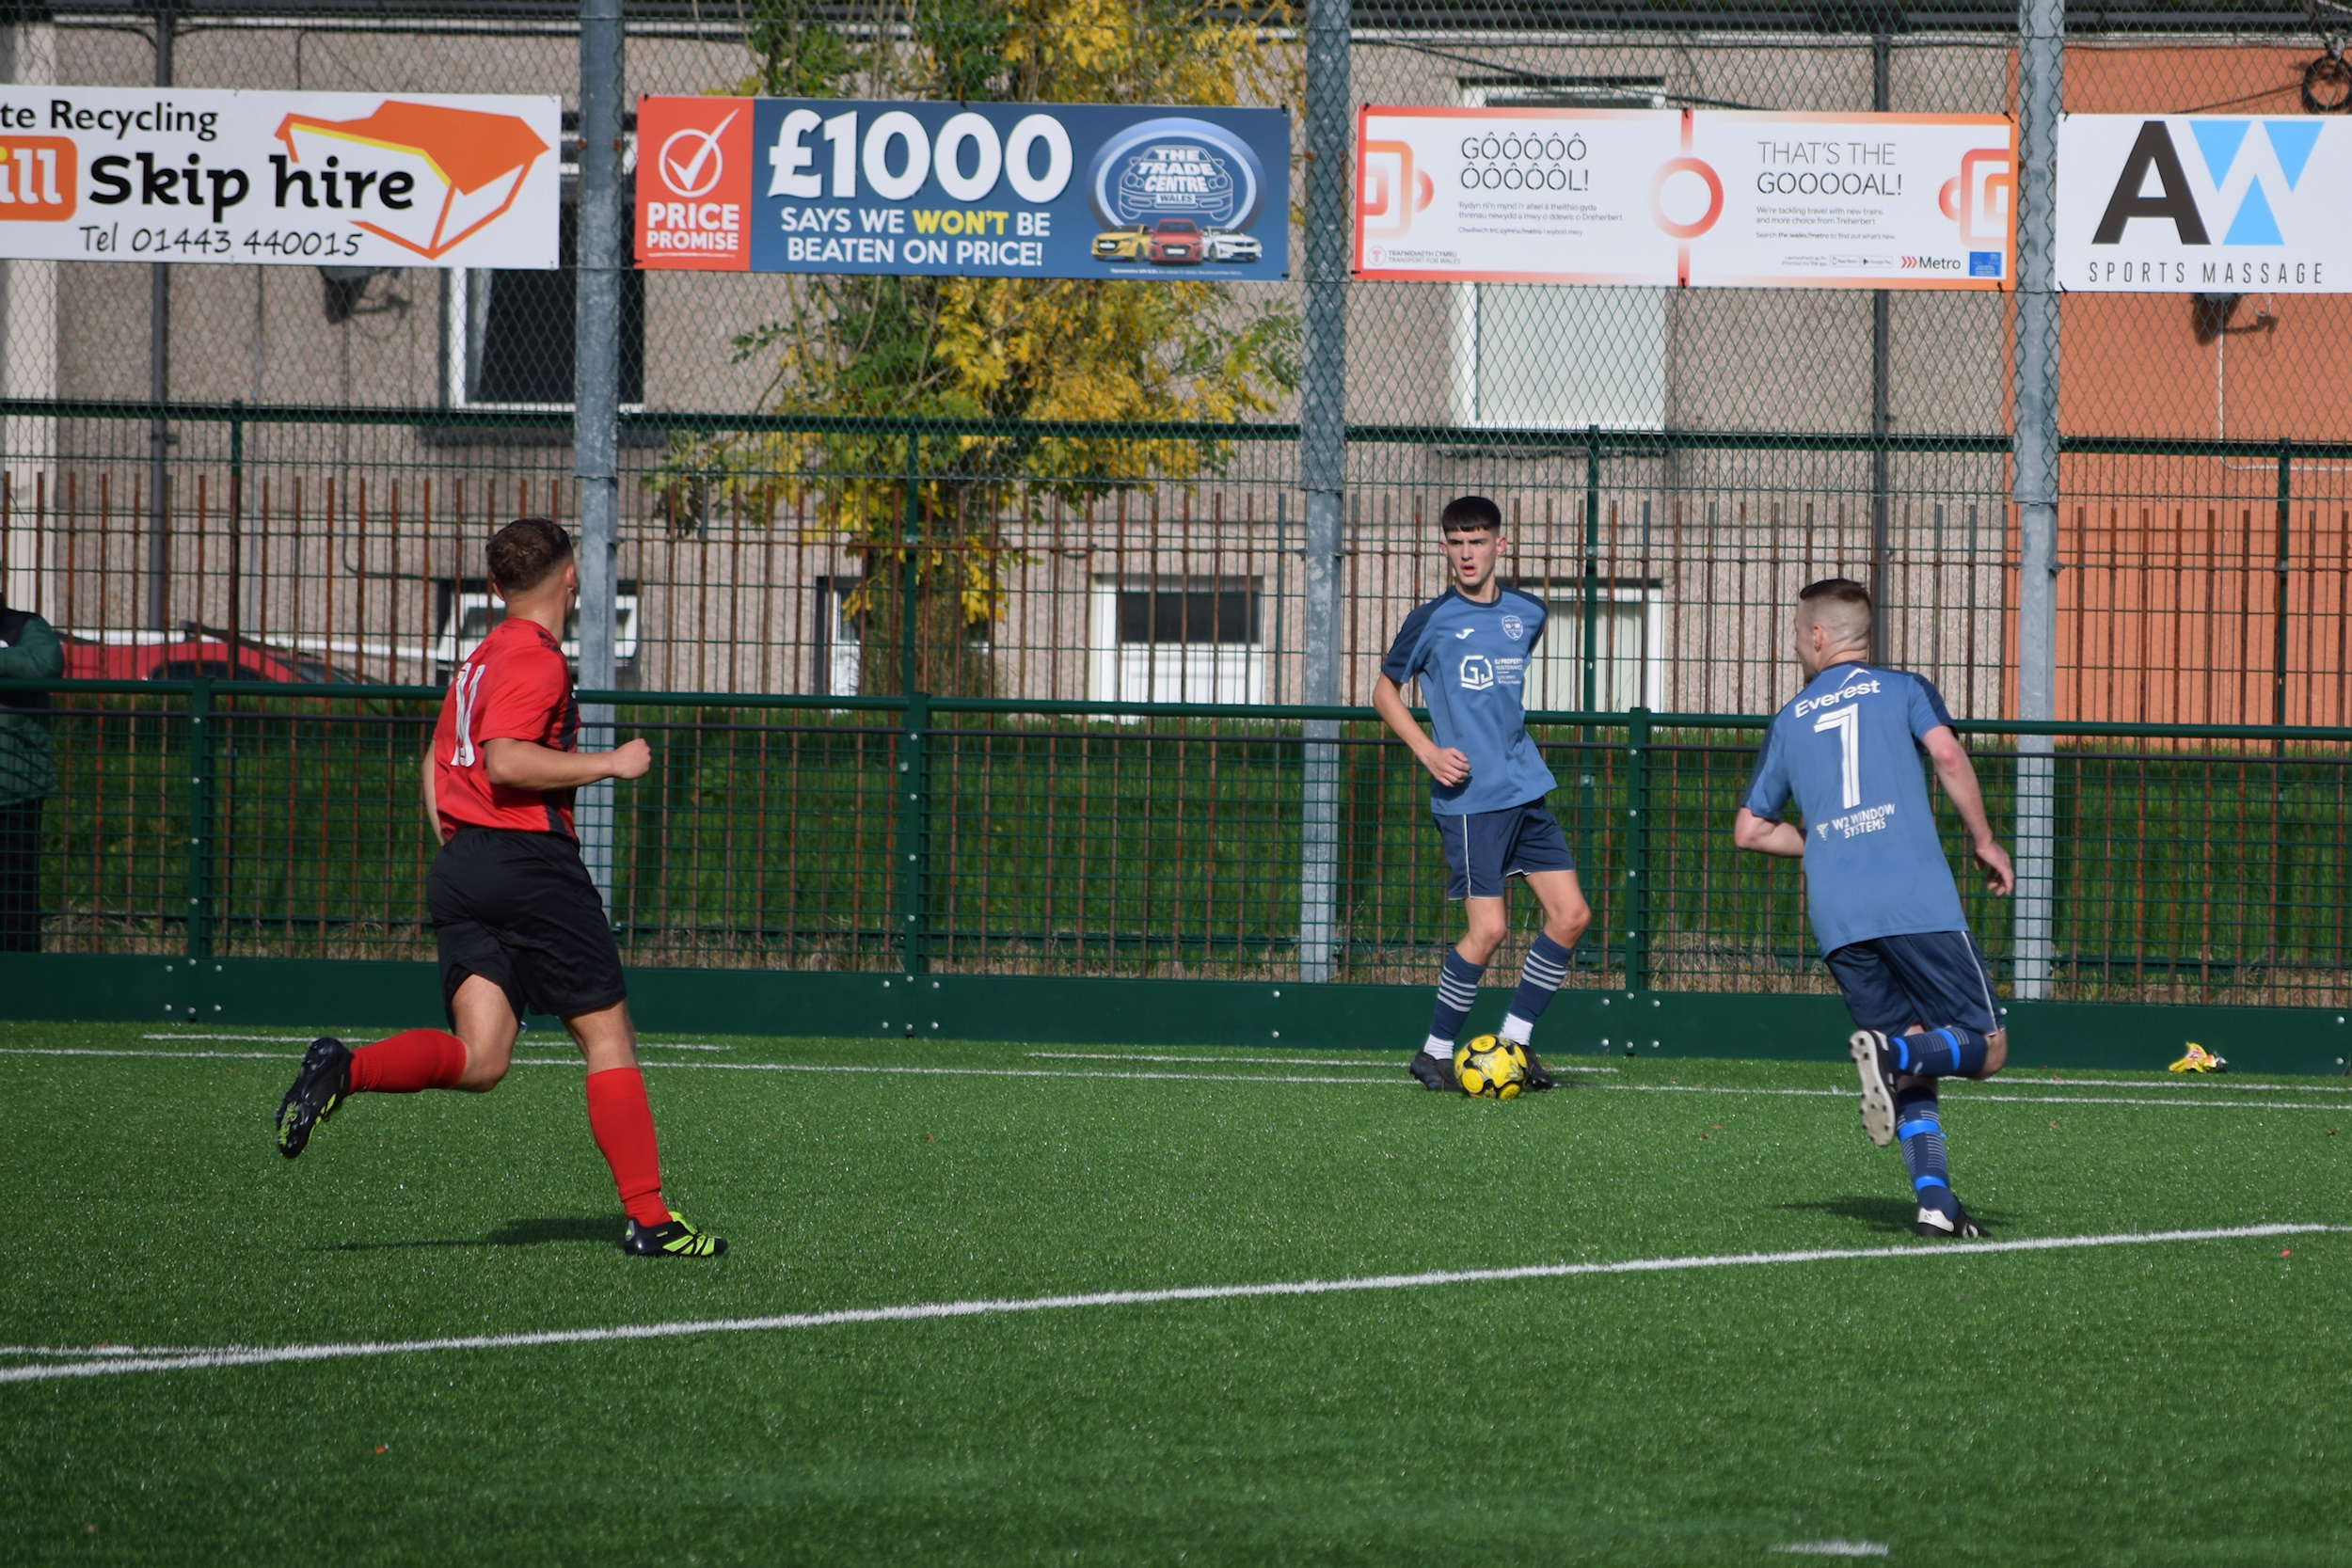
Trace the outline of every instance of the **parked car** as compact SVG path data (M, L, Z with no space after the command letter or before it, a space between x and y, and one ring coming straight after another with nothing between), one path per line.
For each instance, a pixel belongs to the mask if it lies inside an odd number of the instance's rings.
M1099 232L1092 245L1092 254L1096 260L1134 261L1140 259L1149 238L1149 231L1143 224L1134 224Z
M183 680L199 678L275 682L304 685L354 684L357 678L314 657L241 640L235 646L207 628L198 634L166 641L109 641L62 632L67 678L99 680Z
M1202 239L1205 260L1215 262L1255 262L1263 260L1263 245L1255 237L1237 230L1210 230L1203 232Z
M1167 218L1159 221L1151 230L1147 249L1147 259L1153 264L1196 265L1204 259L1201 233L1194 220L1180 218Z

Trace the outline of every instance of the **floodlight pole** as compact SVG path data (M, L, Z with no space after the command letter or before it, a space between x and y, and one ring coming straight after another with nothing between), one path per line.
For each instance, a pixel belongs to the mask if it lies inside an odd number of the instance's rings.
M169 399L171 277L167 262L151 264L150 467L145 619L151 631L167 631L169 566L168 449L172 439L165 410ZM154 80L159 89L172 87L176 0L156 0L153 12Z
M579 180L576 273L575 463L580 508L579 683L585 689L609 690L614 686L618 484L619 349L622 269L627 263L619 181L624 111L623 38L618 0L581 0ZM582 859L611 915L612 906L613 785L609 780L579 790L575 815ZM613 745L613 706L602 702L582 706L580 741L584 749L600 750Z
M2020 528L2017 717L2027 721L2055 720L2059 438L2058 395L2059 322L2055 262L2055 165L2062 90L2063 0L2019 0L2017 270L2012 483ZM2039 1000L2047 995L2053 962L2055 749L2052 736L2019 736L2016 781L2012 993L2019 1000Z
M1299 463L1305 503L1303 698L1308 705L1335 705L1340 702L1342 626L1340 563L1343 550L1345 440L1345 303L1350 229L1348 190L1351 10L1349 0L1310 0L1307 8L1305 223L1304 237L1305 308ZM1298 971L1301 981L1324 981L1334 977L1339 799L1339 725L1334 720L1306 721L1302 790Z

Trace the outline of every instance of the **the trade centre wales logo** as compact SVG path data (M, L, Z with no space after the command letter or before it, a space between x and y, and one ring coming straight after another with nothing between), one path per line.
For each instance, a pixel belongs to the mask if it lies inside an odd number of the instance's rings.
M1137 224L1149 226L1168 218L1190 218L1205 230L1247 230L1258 216L1264 201L1265 175L1253 150L1236 135L1205 120L1173 117L1139 122L1105 141L1089 165L1086 185L1096 218L1107 229Z

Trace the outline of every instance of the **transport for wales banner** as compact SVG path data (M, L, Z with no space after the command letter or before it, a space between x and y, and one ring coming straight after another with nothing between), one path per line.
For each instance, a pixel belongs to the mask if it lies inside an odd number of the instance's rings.
M1862 114L1845 116L1724 111L1365 106L1359 113L1354 273L1361 278L1675 286L2005 289L2013 281L2014 150L2011 123L2000 116Z
M152 262L552 269L558 264L560 99L552 98L12 86L0 87L0 258Z
M1284 110L648 96L640 100L635 254L641 268L801 273L1047 277L1278 278L1287 275L1289 118Z
M2352 126L2338 119L2077 114L2061 120L2057 246L2058 286L2071 291L2238 293L2247 292L2352 293Z

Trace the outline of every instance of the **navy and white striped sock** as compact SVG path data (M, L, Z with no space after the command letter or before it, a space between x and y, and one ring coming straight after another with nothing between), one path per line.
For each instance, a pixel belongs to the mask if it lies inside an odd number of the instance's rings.
M1503 1037L1523 1045L1530 1041L1534 1022L1539 1018L1565 979L1573 950L1551 940L1547 933L1538 932L1524 958L1519 980L1501 1031Z
M1455 1039L1466 1015L1476 1000L1477 988L1486 966L1471 964L1452 949L1444 957L1438 987L1438 997L1424 1050L1426 1053L1450 1060Z
M1894 1097L1898 1135L1918 1205L1956 1217L1958 1206L1950 1186L1936 1088L1931 1082L1897 1089Z

